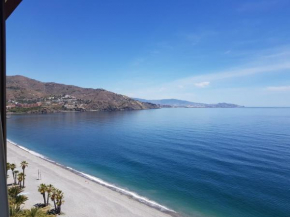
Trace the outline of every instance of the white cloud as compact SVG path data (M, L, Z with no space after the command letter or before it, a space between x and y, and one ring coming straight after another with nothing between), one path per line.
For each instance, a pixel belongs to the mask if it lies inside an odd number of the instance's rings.
M275 72L283 70L289 70L290 68L290 62L285 62L281 63L271 64L267 65L254 67L247 67L224 71L217 72L203 75L195 76L185 78L174 81L175 85L183 85L184 87L192 85L192 83L197 84L201 84L205 80L215 81L220 80L243 77L252 75L265 73L270 72Z
M211 82L201 82L193 84L197 87L203 88L208 86L210 83Z
M225 54L230 54L231 52L231 50L227 50L227 51L223 53Z
M198 31L193 33L189 33L185 34L185 36L186 40L187 40L193 45L195 45L201 42L203 39L214 36L214 35L219 34L215 31L209 30L204 30L202 31Z
M145 58L137 58L133 61L132 66L138 66L144 62L145 62Z
M174 96L177 97L177 94L180 93L180 98L184 98L185 93L193 94L193 90L189 89L193 86L202 88L210 85L210 82L215 82L215 83L229 79L235 79L243 77L251 76L256 74L260 74L272 72L272 73L281 71L282 70L290 70L290 62L281 62L283 63L265 64L263 66L241 67L236 69L225 71L218 71L210 74L200 75L189 77L184 78L154 86L144 88L136 90L134 90L134 96L136 97L153 99L154 98L158 99L159 98L170 98Z
M272 91L290 91L290 86L274 86L270 87L267 87L267 90Z
M282 6L284 4L280 4L283 3L283 2L279 0L271 0L267 1L254 2L256 1L250 2L252 1L242 4L238 9L238 11L243 12L248 12L261 11L265 11L270 10L278 6Z
M246 60L244 65L237 66L223 70L218 70L203 74L205 73L196 74L195 69L191 73L197 75L177 79L167 82L144 86L134 90L134 95L135 97L155 99L166 98L172 98L172 97L185 99L193 101L196 97L199 97L198 93L198 89L193 87L198 87L202 89L202 87L208 87L213 83L217 84L214 93L221 87L219 84L227 82L231 79L233 82L238 79L249 77L254 75L263 74L269 75L269 73L278 73L283 72L290 73L290 47L288 46L265 50L251 54L254 57L247 61ZM290 86L284 86L282 87L265 87L264 90L271 91L284 91L289 90ZM202 93L203 97L207 93ZM199 68L198 72L200 72Z

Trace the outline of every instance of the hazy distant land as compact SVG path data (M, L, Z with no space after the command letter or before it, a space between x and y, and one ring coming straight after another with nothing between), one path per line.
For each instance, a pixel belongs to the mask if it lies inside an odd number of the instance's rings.
M170 99L152 100L148 100L144 99L134 98L136 100L146 103L151 103L161 106L159 107L163 107L182 108L180 107L189 108L234 108L245 107L243 106L242 106L234 104L225 103L209 104L192 102L183 100L174 99Z

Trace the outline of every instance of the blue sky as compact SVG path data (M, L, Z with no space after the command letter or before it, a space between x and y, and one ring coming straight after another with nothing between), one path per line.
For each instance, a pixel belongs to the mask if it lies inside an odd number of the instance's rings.
M206 103L226 102L249 106L290 106L290 0L284 0L183 0L108 0L104 1L94 0L27 0L22 2L7 22L7 75L22 75L42 81L51 81L85 87L102 88L132 97L151 99L173 98Z

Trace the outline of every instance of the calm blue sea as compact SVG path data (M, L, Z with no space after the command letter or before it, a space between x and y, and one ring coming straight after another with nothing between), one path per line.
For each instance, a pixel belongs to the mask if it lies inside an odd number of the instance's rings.
M40 153L60 163L78 170L100 178L108 182L137 193L168 207L186 216L247 217L290 217L290 108L238 108L236 109L166 109L135 111L112 112L65 113L41 115L15 115L8 119L8 138L13 141L25 147Z

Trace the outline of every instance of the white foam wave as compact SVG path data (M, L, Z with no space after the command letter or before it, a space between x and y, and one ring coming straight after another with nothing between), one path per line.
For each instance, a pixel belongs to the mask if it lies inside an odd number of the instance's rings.
M38 153L28 149L22 146L21 146L18 144L8 139L7 140L8 142L14 145L27 152L40 158L47 159L47 158L42 155Z
M171 213L176 213L175 211L168 208L167 207L160 204L145 197L143 197L134 192L118 187L103 180L94 176L81 172L70 167L67 167L52 160L51 160L43 155L40 154L24 147L8 139L7 140L8 142L29 153L40 158L57 165L70 171L76 174L89 180L99 184L108 188L115 191L130 197L131 198L149 206L164 212Z

